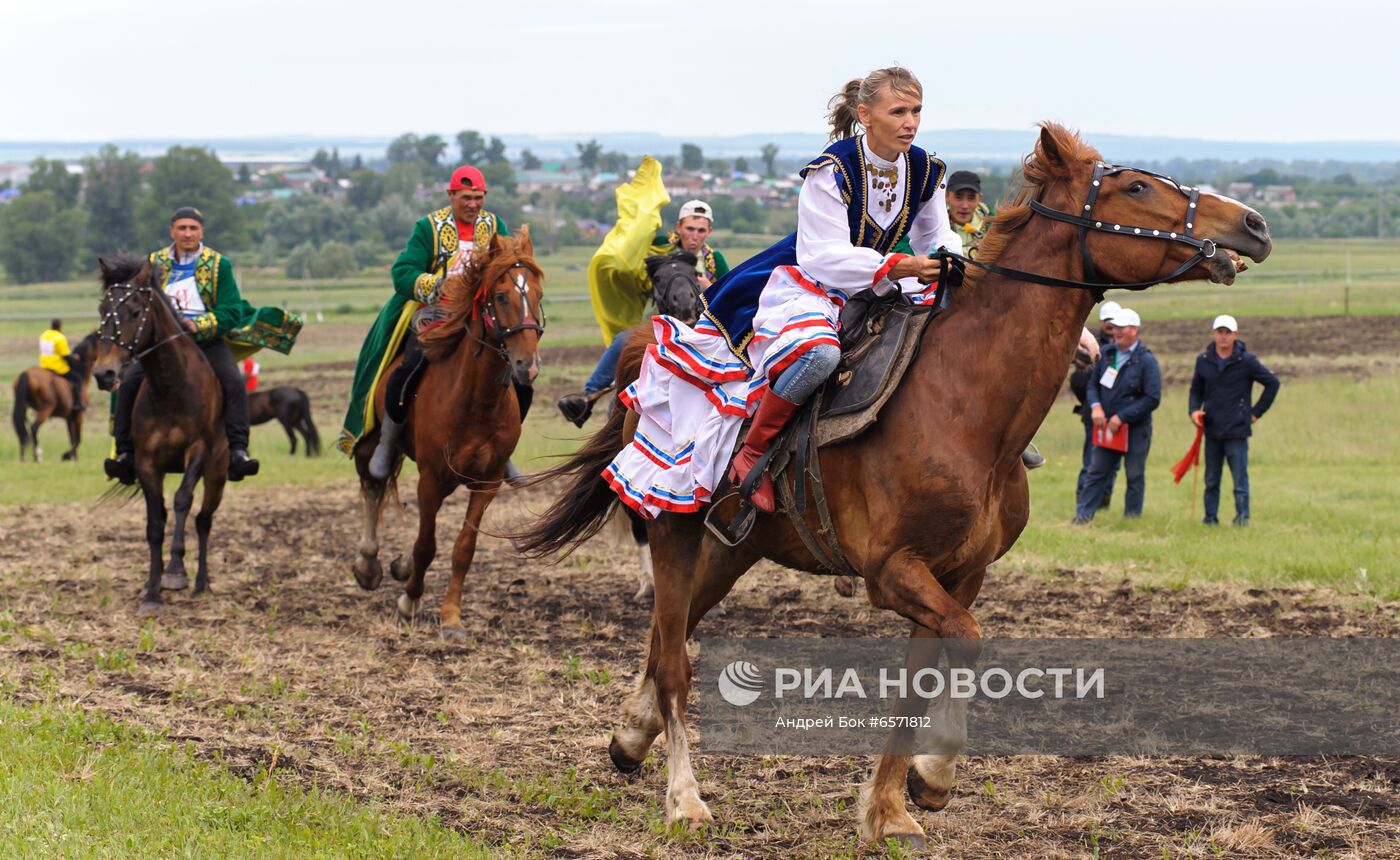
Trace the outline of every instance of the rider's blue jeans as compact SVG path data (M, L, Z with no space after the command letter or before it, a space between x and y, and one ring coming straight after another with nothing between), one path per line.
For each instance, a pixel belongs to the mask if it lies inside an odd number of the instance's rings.
M614 382L621 353L626 343L630 330L626 330L616 335L599 360L593 372L586 382L584 388L584 393L589 394L603 390Z
M780 375L777 381L771 387L772 392L791 402L802 403L822 384L829 378L839 362L841 354L839 347L826 343L815 346L804 353Z

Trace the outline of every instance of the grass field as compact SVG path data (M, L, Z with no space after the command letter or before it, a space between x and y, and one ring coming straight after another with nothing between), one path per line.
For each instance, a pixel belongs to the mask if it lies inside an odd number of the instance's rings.
M66 703L42 703L28 707L0 697L0 828L0 845L6 858L95 857L169 857L366 858L403 857L464 858L501 856L432 821L385 814L336 794L285 787L269 771L244 779L219 766L197 760L190 749Z
M1121 519L1122 476L1113 506L1088 527L1070 527L1082 435L1067 397L1057 402L1036 440L1051 462L1030 476L1033 517L1021 541L995 570L1001 580L1051 581L1069 571L1109 584L1125 579L1150 593L1197 595L1201 589L1300 589L1299 603L1342 600L1368 607L1400 599L1400 439L1400 350L1392 333L1400 321L1400 244L1370 240L1281 243L1273 257L1228 288L1206 285L1164 288L1124 300L1144 316L1143 338L1162 360L1167 382L1149 459L1146 516L1134 522ZM342 793L227 767L162 740L162 732L134 728L73 704L75 686L43 703L11 697L0 668L0 852L4 856L476 856L510 841L496 831L483 842L433 820L370 805ZM239 270L241 286L256 303L284 304L309 315L294 355L262 357L264 385L295 384L309 390L327 454L317 460L291 456L276 424L255 428L253 448L264 464L259 478L230 487L225 529L251 516L260 499L294 497L303 508L321 496L346 504L354 478L350 463L332 449L359 340L387 290L383 272L307 286L271 272ZM1203 528L1190 477L1175 487L1166 469L1184 453L1194 431L1186 419L1186 381L1213 314L1231 312L1260 337L1295 317L1337 317L1348 301L1352 316L1371 319L1366 337L1348 338L1349 323L1303 325L1296 339L1257 350L1285 379L1275 407L1257 426L1250 452L1254 526ZM528 471L574 449L585 434L557 418L553 398L580 385L601 342L586 299L586 250L568 249L546 259L549 324L539 393L515 459ZM64 429L52 422L44 429L46 464L17 463L13 431L0 431L0 513L77 523L135 516L129 509L90 507L108 486L100 475L106 420L105 395L95 399L79 463L59 463ZM97 299L91 281L21 287L0 283L0 374L7 379L33 362L34 341L50 315L64 316L71 336L92 323ZM0 646L30 641L34 648L67 648L29 630L0 598ZM15 557L0 545L0 561L17 575L21 591L47 581L44 557ZM94 663L90 674L137 673L138 634L125 630L133 668L112 670ZM560 789L564 805L598 803L589 790ZM595 621L593 605L578 622L579 630L616 629L615 621ZM564 819L581 834L598 825L594 816L570 813ZM655 832L644 852L668 854L678 845ZM610 653L597 664L617 674L632 656ZM106 581L102 567L87 563L73 575ZM734 263L758 249L720 244ZM656 829L654 807L629 825ZM0 389L0 410L8 416L12 397L8 384ZM124 792L149 799L150 810L124 802ZM1221 514L1233 513L1227 472ZM547 685L529 696L558 697ZM73 630L87 630L94 622L85 616ZM392 646L394 633L375 633Z

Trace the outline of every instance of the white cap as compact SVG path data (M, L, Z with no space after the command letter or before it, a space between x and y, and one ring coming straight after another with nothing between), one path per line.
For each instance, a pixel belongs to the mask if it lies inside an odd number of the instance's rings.
M1098 320L1102 322L1110 320L1113 315L1122 309L1120 305L1113 301L1103 302L1099 309Z
M1129 326L1140 327L1141 321L1138 313L1130 309L1124 308L1120 308L1108 321L1117 326L1124 327Z
M707 203L698 199L685 202L680 210L678 217L678 223L690 217L703 217L710 221L713 226L714 220L714 215L712 207Z
M1238 324L1236 320L1233 316L1223 314L1216 317L1212 325L1212 331L1223 327L1233 332L1238 332Z

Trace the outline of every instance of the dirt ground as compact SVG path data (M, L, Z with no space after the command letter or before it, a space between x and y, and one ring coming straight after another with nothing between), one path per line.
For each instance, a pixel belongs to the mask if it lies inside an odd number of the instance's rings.
M440 551L416 627L399 625L391 608L400 587L390 579L374 594L359 590L349 572L357 538L357 499L348 482L344 487L256 490L253 484L233 489L214 527L212 599L176 594L160 617L144 621L136 613L146 554L142 507L82 504L1 510L0 682L23 699L56 696L166 734L248 777L274 770L285 779L342 791L407 813L432 815L485 841L562 857L875 855L856 842L853 805L868 759L787 757L731 758L704 755L703 722L698 733L698 776L719 824L700 838L667 831L663 823L664 747L658 747L636 778L615 774L605 752L610 724L636 680L650 610L633 604L635 551L606 533L556 568L519 562L501 539L484 537L463 604L468 644L447 646L437 636L436 613L447 574ZM932 857L1400 857L1400 758L1137 758L977 757L963 761L951 805L941 813L914 812L930 835ZM1331 594L1290 589L1149 590L1073 569L1021 573L995 568L975 612L988 635L1400 636L1400 606L1355 603ZM892 616L835 595L830 581L770 567L755 568L727 601L727 615L703 623L703 635L786 636L900 635L905 627ZM501 498L487 514L488 531L506 531L549 500L543 489ZM463 492L440 514L442 551L448 551L466 500ZM390 525L387 559L411 540L407 519Z

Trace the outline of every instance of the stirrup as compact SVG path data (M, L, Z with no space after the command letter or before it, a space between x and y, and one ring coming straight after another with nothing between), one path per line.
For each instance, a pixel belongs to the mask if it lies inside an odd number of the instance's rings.
M749 500L742 500L738 511L733 520L726 526L714 522L714 515L721 504L739 495L738 489L734 489L720 498L713 501L706 512L704 520L705 526L718 541L728 547L736 547L747 539L756 521L757 509Z

